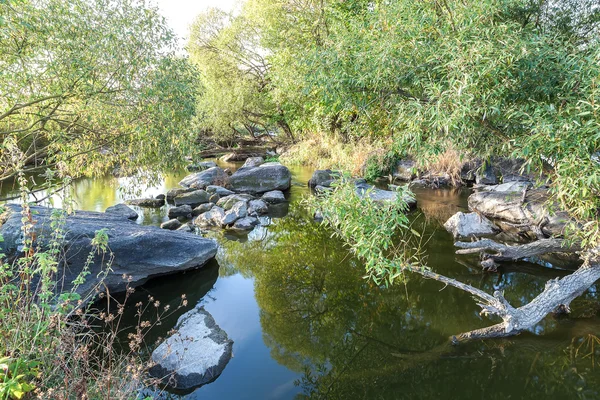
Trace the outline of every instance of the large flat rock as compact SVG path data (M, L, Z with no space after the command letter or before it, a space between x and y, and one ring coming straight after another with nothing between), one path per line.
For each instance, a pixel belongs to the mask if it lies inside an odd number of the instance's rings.
M291 184L291 174L288 168L278 163L267 163L254 167L250 167L242 168L235 172L229 179L228 188L239 193L250 193L252 194L263 193L275 190L287 190Z
M233 342L227 335L216 323L212 316L202 307L198 307L181 316L174 328L176 332L157 347L152 354L152 360L155 364L150 370L150 375L163 380L176 389L185 390L191 389L212 381L220 375L231 358Z
M104 273L106 273L101 289L105 290L104 284L111 293L124 291L128 283L122 275L131 276L130 286L137 286L145 282L151 277L174 273L201 266L214 257L217 251L217 242L181 231L168 231L152 226L139 225L118 214L82 211L78 211L67 217L65 226L64 257L59 268L58 282L64 282L64 286L57 289L64 291L71 290L73 286L72 282L81 272L92 249L91 242L98 230L105 229L108 236L108 245L114 256L111 268L107 271L105 261L101 255L96 253L90 266L85 282L76 289L84 297L94 291ZM9 205L7 221L0 227L0 233L4 239L0 244L0 253L5 253L9 258L21 256L23 238L21 228L21 207ZM54 209L42 207L31 207L35 224L35 231L40 245L46 246L52 230L50 217Z

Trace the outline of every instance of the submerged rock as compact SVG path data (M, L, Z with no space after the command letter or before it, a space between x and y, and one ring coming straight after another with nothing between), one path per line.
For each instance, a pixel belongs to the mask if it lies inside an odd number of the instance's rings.
M104 229L108 237L108 245L115 258L109 270L105 264L107 258L95 252L84 283L78 286L75 291L84 298L89 295L93 296L96 289L103 290L107 289L112 293L124 291L128 286L133 287L141 285L151 277L178 272L201 266L214 257L217 251L217 245L215 241L177 231L168 232L155 226L143 226L115 214L96 212L78 211L73 215L66 216L65 235L63 242L64 259L58 270L57 282L64 282L63 286L56 289L64 292L73 289L73 281L79 276L93 248L91 243L97 231ZM13 205L7 205L9 212L8 218L0 228L0 234L5 239L0 244L0 253L4 253L10 258L21 256L23 240L21 226L21 208ZM43 248L49 245L52 229L50 221L54 209L43 207L31 207L35 221L34 228L37 238L37 244ZM132 277L130 281L122 276Z
M229 178L229 182L228 187L236 192L256 194L276 190L285 190L289 188L291 183L291 174L288 168L278 163L266 163L257 167L240 169L234 173Z
M105 212L111 214L119 215L123 217L128 219L135 220L139 217L138 213L126 205L124 204L117 204L106 209Z
M497 227L490 221L487 218L476 213L470 213L466 214L461 212L458 212L449 219L444 225L445 229L452 234L456 238L481 237L481 236L492 235L498 232L499 228Z
M125 203L129 205L132 205L140 207L153 208L158 208L162 207L165 203L165 199L163 198L157 199L159 198L148 198L146 199L135 199L127 200Z
M169 378L173 377L175 383L171 386L178 390L191 389L212 381L220 375L231 358L233 342L227 335L216 323L214 319L203 307L198 307L182 315L174 328L176 332L169 337L154 350L151 357L155 365L149 370L152 376L163 380L171 385Z

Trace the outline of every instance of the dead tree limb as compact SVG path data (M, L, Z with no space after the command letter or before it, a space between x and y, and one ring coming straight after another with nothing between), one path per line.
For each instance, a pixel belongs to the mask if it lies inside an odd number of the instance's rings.
M521 245L509 245L500 243L489 239L485 239L474 242L457 242L453 245L462 249L456 251L456 254L463 254L482 253L484 258L481 264L484 268L494 270L497 266L496 262L509 261L514 261L520 259L537 256L549 253L570 253L582 251L578 245L570 243L562 239L552 238L550 239L544 239Z

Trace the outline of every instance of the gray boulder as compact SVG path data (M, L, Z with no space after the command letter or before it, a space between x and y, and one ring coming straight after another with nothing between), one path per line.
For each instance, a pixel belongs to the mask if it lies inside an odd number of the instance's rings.
M174 230L181 228L182 224L179 220L175 218L162 223L160 226L161 229Z
M123 217L128 219L135 220L139 217L138 213L126 205L124 204L117 204L106 209L105 212L111 214L119 215Z
M206 203L202 204L192 210L192 214L193 216L197 216L206 212L210 211L215 204L213 203Z
M524 188L528 186L529 182L510 182L473 193L468 199L469 209L483 215L491 220L505 232L513 233L528 234L533 237L539 237L541 232L543 236L552 237L558 237L563 235L567 224L573 221L565 211L550 212L548 207L558 209L556 204L548 206L549 195L546 189L530 189L525 192Z
M236 194L234 195L226 196L219 199L219 200L216 204L220 207L224 208L225 210L229 210L236 203L240 201L247 201L252 200L255 198L253 196L245 194Z
M182 217L189 218L189 217L192 213L192 207L188 204L176 207L171 207L168 212L168 217L171 219Z
M252 168L257 167L265 163L263 157L249 157L245 162L241 168Z
M177 231L168 232L157 227L139 225L118 215L96 212L78 211L66 218L64 244L62 250L64 254L63 262L58 269L57 282L64 282L63 286L56 289L64 292L73 289L73 282L80 274L92 249L92 241L99 230L104 229L108 237L108 245L115 258L109 270L105 264L107 258L95 252L84 283L75 289L84 298L93 298L96 289L105 290L104 286L112 293L124 291L128 285L132 287L139 286L152 277L178 272L201 266L214 257L217 251L217 245L215 241ZM5 253L9 259L21 256L23 241L21 208L13 205L8 205L7 220L0 226L0 234L5 239L0 244L0 253ZM33 218L36 222L34 226L38 244L43 248L48 246L52 231L51 220L53 209L42 207L31 207ZM130 276L132 280L123 279L123 275Z
M308 187L315 188L316 186L329 187L334 180L338 177L338 173L335 172L329 169L325 170L316 170L313 174L311 178L308 182Z
M210 185L206 187L206 191L211 194L217 194L221 197L223 197L234 194L234 192L220 186L212 185Z
M211 194L209 198L209 202L217 204L216 203L220 200L220 196L216 193L212 194Z
M218 185L226 182L229 178L226 172L222 169L218 167L214 167L203 171L188 175L178 183L184 187L189 187L193 188L202 189L210 185Z
M159 198L149 198L145 199L136 199L126 200L125 204L148 208L158 208L162 207L165 203L165 199L163 198L157 199Z
M198 171L202 171L210 168L217 167L217 164L213 161L203 161L205 162L200 162L195 164L191 164L186 167L188 171L193 172Z
M266 163L257 167L251 168L243 168L233 173L229 180L229 187L235 192L249 193L253 194L262 193L274 190L285 190L289 188L291 183L291 174L288 168L278 163Z
M243 218L247 216L247 206L245 201L239 201L232 206L230 210L226 212L225 216L222 221L222 226L228 226L233 224L237 219Z
M172 203L173 203L175 197L182 194L194 191L195 190L197 190L193 188L173 188L175 189L171 189L167 192L166 197L167 202Z
M225 218L225 213L224 209L218 206L215 206L211 208L211 210L200 215L194 220L194 224L201 227L222 226L223 219Z
M238 219L233 226L234 229L240 230L244 230L244 231L253 229L256 226L260 223L258 218L254 217L243 217L245 218Z
M221 374L232 356L233 341L229 339L227 335L216 323L213 317L202 307L198 307L184 314L179 318L175 327L175 333L169 337L154 350L151 357L155 364L149 371L151 376L161 379L166 383L170 382L169 378L173 377L175 382L172 386L176 389L184 390L191 389L212 381Z
M276 191L271 191L267 192L262 196L262 200L268 203L273 204L281 203L286 201L284 194L280 191L278 190L274 190Z
M201 190L196 190L191 192L185 193L179 195L174 198L174 203L176 206L187 205L191 206L192 208L196 207L201 204L208 203L210 198L210 194L204 190L200 189Z
M452 233L455 238L461 238L480 237L488 235L492 235L500 231L498 227L497 227L490 221L487 218L476 213L470 213L466 214L461 212L458 212L449 219L444 225L445 229L449 232Z
M255 200L250 200L248 203L248 215L255 215L253 214L259 215L266 214L268 211L268 205L263 200L257 199Z

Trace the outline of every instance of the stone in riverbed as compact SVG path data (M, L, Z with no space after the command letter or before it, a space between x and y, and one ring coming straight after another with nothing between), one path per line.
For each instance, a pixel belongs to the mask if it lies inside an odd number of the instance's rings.
M444 225L445 229L449 232L452 233L455 238L466 238L488 236L499 232L499 229L493 223L483 216L476 213L470 213L466 214L461 212L458 212L449 219Z
M182 194L194 191L195 190L197 190L193 188L173 188L175 189L171 189L167 192L166 197L167 202L172 203L175 197Z
M201 205L197 207L192 210L192 214L193 216L197 216L206 212L210 211L215 205L214 203L204 203L206 204L201 204Z
M255 194L262 193L274 190L285 190L289 188L291 183L291 174L288 168L278 163L266 163L257 167L240 169L233 174L229 179L228 187L235 192L248 193Z
M241 168L252 168L257 167L265 163L263 157L249 157L245 162Z
M177 231L168 232L157 227L139 225L118 215L107 213L76 211L75 214L67 216L65 226L65 237L62 241L64 257L69 263L58 267L57 282L61 282L65 285L56 289L65 292L74 289L72 283L80 273L93 249L91 243L97 231L104 229L108 237L108 245L115 258L110 269L106 270L106 258L101 254L94 254L85 282L76 288L76 292L87 300L93 298L96 288L114 293L124 291L128 286L133 287L143 284L151 277L183 271L201 266L214 257L217 251L217 245L215 241ZM21 256L22 242L21 207L7 204L8 215L6 221L0 226L0 234L5 239L0 244L0 253L6 253L8 260ZM46 249L52 236L51 215L55 210L43 207L31 207L35 221L34 228L38 240L37 244ZM123 279L122 275L131 276L131 281Z
M286 201L284 194L281 191L277 190L273 190L275 191L270 191L263 194L262 199L264 201L268 203L273 204L281 203Z
M222 169L218 167L214 167L197 173L191 174L187 176L178 183L184 187L189 187L193 188L202 189L210 185L216 185L227 182L229 178L226 172Z
M165 203L165 199L148 198L146 199L135 199L127 200L125 203L129 205L132 205L140 207L153 208L158 208L162 207Z
M236 203L240 201L247 201L252 200L255 198L253 196L245 194L236 194L234 195L226 196L219 199L219 200L216 204L220 207L224 208L225 210L229 210Z
M179 220L175 218L162 223L160 226L161 229L174 230L175 230L179 229L182 225L182 224Z
M220 200L220 196L216 193L213 193L215 194L210 195L209 200L209 202L217 204L216 203Z
M216 323L214 318L201 306L182 315L174 328L176 332L169 337L154 350L151 357L155 365L149 370L152 376L168 382L170 377L174 377L175 383L172 387L183 390L191 389L212 381L221 374L232 356L233 341L229 339L226 333Z
M234 223L233 228L239 230L250 230L252 229L260 223L259 219L255 217L245 217L239 219Z
M235 194L235 193L227 189L220 186L214 185L210 185L206 187L206 191L211 194L217 194L221 197L223 197Z
M224 218L225 218L225 213L224 209L218 206L215 206L211 208L211 210L200 215L194 220L194 224L201 227L221 226Z
M233 224L236 221L241 218L244 218L248 213L248 208L245 201L239 201L233 205L230 210L225 213L225 218L223 218L223 225L226 226Z
M118 204L107 208L105 211L107 213L124 216L123 217L128 219L135 220L139 217L138 213L126 205L124 204Z
M248 203L248 215L252 215L255 214L259 215L266 214L268 211L268 206L263 200L257 199L255 200L250 200Z
M210 198L210 194L204 190L200 189L201 190L196 190L192 192L184 193L179 195L174 198L174 202L176 206L184 205L188 205L192 207L192 208L196 207L201 204L208 203Z
M189 217L192 213L192 207L189 205L184 205L176 207L171 207L168 212L168 217L171 219L182 217L189 218Z

